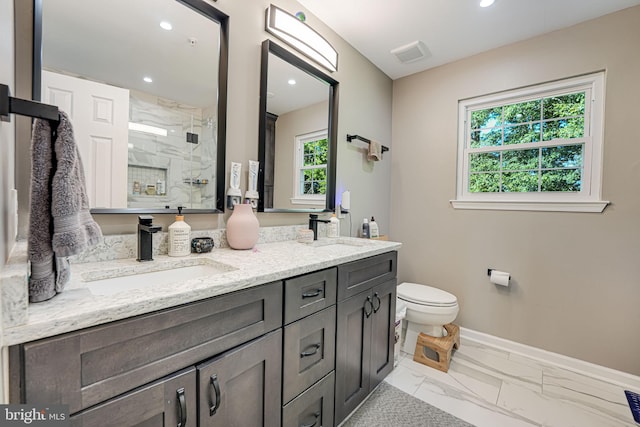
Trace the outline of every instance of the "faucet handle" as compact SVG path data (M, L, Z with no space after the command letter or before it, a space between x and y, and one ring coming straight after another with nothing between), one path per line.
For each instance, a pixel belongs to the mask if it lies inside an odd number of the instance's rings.
M153 219L154 217L150 215L139 215L138 217L140 226L141 225L152 225Z

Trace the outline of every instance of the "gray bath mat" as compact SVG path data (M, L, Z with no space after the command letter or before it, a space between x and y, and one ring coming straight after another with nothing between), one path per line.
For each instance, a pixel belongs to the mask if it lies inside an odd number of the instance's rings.
M342 426L347 427L472 427L474 426L416 398L394 387L383 381L367 400Z

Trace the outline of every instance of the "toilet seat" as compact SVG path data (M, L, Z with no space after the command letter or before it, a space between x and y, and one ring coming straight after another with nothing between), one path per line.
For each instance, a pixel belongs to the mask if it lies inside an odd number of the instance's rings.
M405 282L398 286L397 291L398 298L407 302L423 306L436 307L453 307L457 306L457 298L453 295L440 289L429 286L413 283Z

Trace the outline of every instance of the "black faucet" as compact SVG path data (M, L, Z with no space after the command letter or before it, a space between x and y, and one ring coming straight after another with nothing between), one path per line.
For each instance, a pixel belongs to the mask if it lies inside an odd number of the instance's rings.
M137 217L139 218L138 230L137 261L153 261L152 238L152 234L162 230L161 226L152 225L153 216L147 215L141 215Z
M309 219L309 229L313 231L314 235L314 240L317 240L317 223L320 222L324 223L328 223L331 221L327 220L319 219L317 214L310 214Z

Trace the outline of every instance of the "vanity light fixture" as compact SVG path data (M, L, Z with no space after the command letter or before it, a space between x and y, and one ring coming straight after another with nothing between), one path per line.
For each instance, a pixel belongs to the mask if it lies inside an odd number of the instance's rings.
M153 79L151 77L147 76L146 75L143 79L144 82L148 83L152 83L153 81Z
M169 31L173 28L171 23L167 21L161 21L160 23L160 27L165 30Z
M481 7L485 8L490 6L496 1L494 0L481 0L480 3L480 7Z
M337 70L338 53L327 40L301 20L295 16L272 4L266 11L266 22L265 27L266 31L278 38L332 72Z
M164 136L166 137L168 133L166 129L158 127L139 123L129 122L128 125L128 129L134 131L151 134L160 136Z

